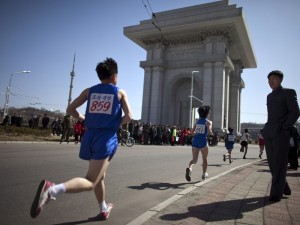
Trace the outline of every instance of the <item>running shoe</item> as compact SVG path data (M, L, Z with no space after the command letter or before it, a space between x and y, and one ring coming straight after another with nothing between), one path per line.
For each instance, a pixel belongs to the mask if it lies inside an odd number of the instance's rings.
M190 168L186 168L186 175L185 176L187 181L190 182L191 180L191 172Z
M108 219L111 211L114 206L112 203L108 203L107 206L107 210L102 212L101 211L98 217L100 218L98 219L104 220Z
M223 160L225 163L226 159L226 155L223 155Z
M55 200L55 198L51 196L48 189L56 184L49 182L51 181L43 180L42 180L37 190L36 195L32 204L30 214L32 218L35 218L39 215L43 208L49 201L51 199Z
M206 173L202 175L202 179L205 180L208 178L208 173Z
M230 164L233 162L230 158L229 161Z

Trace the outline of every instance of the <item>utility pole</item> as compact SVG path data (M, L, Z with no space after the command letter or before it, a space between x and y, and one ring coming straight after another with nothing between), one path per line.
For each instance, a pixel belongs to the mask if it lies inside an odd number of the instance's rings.
M190 108L189 112L190 110L189 115L190 113L189 120L189 127L192 128L193 126L193 109L192 98L194 97L193 94L193 87L194 73L199 73L199 71L192 71L191 82L190 97L189 95L190 99Z
M10 75L9 85L7 87L6 91L6 95L5 102L3 110L3 121L5 117L8 113L9 99L9 97L11 93L11 83L13 75L17 74L26 73L31 73L31 71L21 71L19 72L15 72Z
M72 71L70 73L71 79L69 92L68 105L69 106L72 100L72 92L73 84L73 80L75 76L74 67L75 69L75 62L76 52L74 53L73 66Z

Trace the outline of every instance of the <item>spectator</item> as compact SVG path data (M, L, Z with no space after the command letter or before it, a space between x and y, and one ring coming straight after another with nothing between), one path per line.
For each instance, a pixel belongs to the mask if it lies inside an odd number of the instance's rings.
M3 120L2 126L3 125L5 126L9 124L9 117L7 114Z
M176 126L174 126L172 127L171 136L171 145L174 146L176 141L177 133L177 131Z
M128 126L128 130L130 133L130 137L133 137L134 129L134 124L133 120L131 120Z
M74 125L74 130L75 144L79 144L77 143L81 140L79 138L81 135L82 129L82 125L81 121L78 120Z
M70 115L66 115L65 117L64 115L64 121L63 119L62 127L63 129L61 138L60 143L64 142L65 140L68 144L69 143L69 139L71 132L72 126L73 126L71 122L71 118Z
M81 132L79 138L79 142L83 141L82 140L82 138L85 132L85 130L84 119L81 123Z
M59 136L61 132L61 120L59 118L55 118L55 119L56 120L52 121L51 126L52 130L52 134L55 135Z
M47 129L48 127L48 125L50 120L48 116L46 115L48 114L44 114L44 115L42 119L42 125L43 129Z
M23 119L22 114L18 114L20 115L16 118L16 125L17 127L21 127L23 123Z
M289 145L291 130L299 117L299 108L296 91L292 89L284 88L281 85L283 78L283 72L276 70L270 72L267 77L269 85L272 91L267 97L267 101L268 119L262 131L265 142L266 154L272 178L269 201L276 202L280 201L283 195L291 195L291 190L286 179Z
M16 113L13 113L12 117L11 115L11 126L15 126L16 124L16 122L17 118Z
M262 157L261 157L263 153L265 144L264 141L264 139L262 135L262 131L261 129L258 135L258 142L260 150L259 154L259 158L262 159Z

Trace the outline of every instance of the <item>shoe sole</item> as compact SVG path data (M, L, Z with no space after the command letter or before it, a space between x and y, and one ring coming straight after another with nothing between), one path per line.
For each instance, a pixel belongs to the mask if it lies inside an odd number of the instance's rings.
M226 159L226 156L224 154L223 156L223 160L225 163Z
M46 182L46 180L43 180L39 185L38 189L37 190L36 195L32 204L31 209L30 215L32 218L36 218L39 214L41 210L38 210L39 200L40 202L40 196L42 192L43 188L44 189Z
M188 167L186 170L186 175L185 176L187 181L190 182L191 181L190 170Z

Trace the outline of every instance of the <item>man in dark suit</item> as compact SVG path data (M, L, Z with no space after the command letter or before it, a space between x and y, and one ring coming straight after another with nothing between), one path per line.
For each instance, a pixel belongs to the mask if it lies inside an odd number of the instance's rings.
M280 85L283 79L283 72L276 70L270 72L268 75L268 83L272 90L272 91L267 97L268 120L263 129L262 132L265 142L268 163L272 177L272 182L269 200L275 202L280 201L283 195L291 195L291 191L286 179L290 135L290 131L299 117L299 107L295 90L284 88Z

